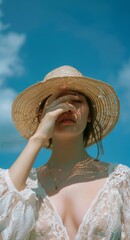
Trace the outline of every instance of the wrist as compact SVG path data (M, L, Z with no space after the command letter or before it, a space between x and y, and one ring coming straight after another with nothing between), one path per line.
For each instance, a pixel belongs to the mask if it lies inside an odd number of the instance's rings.
M44 137L40 137L40 136L33 135L29 140L29 142L30 142L36 145L40 148L44 147L47 148L49 144L48 140Z

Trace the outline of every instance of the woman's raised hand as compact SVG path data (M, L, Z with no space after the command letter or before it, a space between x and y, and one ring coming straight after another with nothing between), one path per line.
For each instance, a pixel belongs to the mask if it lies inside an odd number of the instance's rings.
M48 146L49 142L49 139L53 137L53 135L56 119L57 121L58 116L65 112L67 112L70 110L74 113L76 113L76 109L74 105L71 102L80 100L79 99L79 97L74 95L65 95L58 98L57 97L59 93L60 92L55 92L55 94L51 95L46 102L44 106L44 108L40 117L40 123L35 134L31 137L36 138L37 138L42 142L43 146Z
M75 114L77 115L75 104L72 104L80 99L79 98L79 97L72 95L67 95L57 98L58 94L54 94L49 98L48 99L41 114L40 119L40 123L35 133L29 140L26 146L22 152L14 163L9 170L9 174L12 181L15 187L20 191L24 189L26 185L26 181L29 175L31 169L35 160L37 155L42 147L47 147L49 143L49 139L53 137L53 134L56 120L60 114L61 114L70 110Z

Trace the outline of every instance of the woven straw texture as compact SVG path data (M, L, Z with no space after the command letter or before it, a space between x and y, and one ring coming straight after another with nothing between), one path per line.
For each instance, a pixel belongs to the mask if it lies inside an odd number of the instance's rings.
M14 101L12 108L12 116L14 123L16 127L23 137L28 139L35 133L38 126L37 112L41 101L53 93L58 88L62 88L66 87L68 89L81 92L85 94L92 102L95 108L96 113L96 119L102 127L102 139L113 129L117 122L119 115L120 107L119 100L115 92L112 87L104 82L83 76L81 73L76 70L78 74L70 74L67 76L65 74L55 77L55 74L49 77L49 73L46 78L45 76L44 81L42 81L37 83L28 88L18 95ZM94 139L91 134L88 142L87 147L95 143L95 139Z

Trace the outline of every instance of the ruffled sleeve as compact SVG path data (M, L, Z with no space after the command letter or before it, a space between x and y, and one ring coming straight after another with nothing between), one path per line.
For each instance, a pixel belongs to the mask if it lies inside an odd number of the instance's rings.
M129 240L130 238L130 168L126 166L124 166L124 178L120 187L122 189L120 189L122 193L123 206L122 211L122 239L127 240Z
M8 170L0 169L0 239L9 240L15 239L16 240L21 240L25 239L25 240L29 239L30 231L34 228L36 220L37 214L37 198L35 190L36 186L35 185L35 181L31 180L28 179L27 184L24 190L20 191L17 190L11 181L10 176L9 178ZM34 189L32 188L33 186L33 181L34 183Z

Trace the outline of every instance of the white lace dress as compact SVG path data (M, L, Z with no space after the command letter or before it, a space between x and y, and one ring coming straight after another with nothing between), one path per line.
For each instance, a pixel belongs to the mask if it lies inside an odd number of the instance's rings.
M0 240L69 240L69 237L60 217L55 207L52 203L37 179L36 170L33 168L28 179L26 188L20 192L16 190L11 181L8 174L8 170L1 169L0 172ZM106 182L97 195L83 219L74 240L130 240L130 168L124 165L120 164L116 166L115 170L111 172Z

